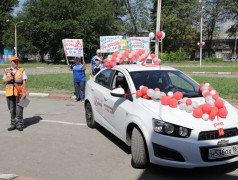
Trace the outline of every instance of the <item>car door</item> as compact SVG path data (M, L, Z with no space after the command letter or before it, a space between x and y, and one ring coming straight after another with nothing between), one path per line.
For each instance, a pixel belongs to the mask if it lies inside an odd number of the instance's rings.
M123 133L125 129L127 124L126 122L126 118L128 114L127 110L128 108L129 107L133 105L132 99L132 95L129 99L122 97L115 97L110 94L110 92L106 91L108 92L105 92L103 117L105 118L112 127L114 132L119 138L123 139ZM111 90L116 88L121 87L125 90L125 93L130 93L130 89L128 83L127 78L124 73L123 73L119 71L115 71L111 82ZM119 80L120 82L119 81L118 83L118 79L122 79L124 81ZM122 82L122 84L119 83Z
M104 102L104 96L106 91L110 92L109 85L110 84L109 82L111 78L112 70L113 69L106 69L98 74L95 78L95 80L94 84L91 89L93 97L93 103L92 101L95 110L96 110L101 117L100 118L104 117L103 116Z

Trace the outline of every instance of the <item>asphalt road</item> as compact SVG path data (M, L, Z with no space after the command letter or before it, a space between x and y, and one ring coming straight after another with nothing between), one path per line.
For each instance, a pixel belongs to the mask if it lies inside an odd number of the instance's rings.
M9 114L4 96L0 96L0 174L17 174L23 176L28 176L48 180L74 180L78 179L93 180L111 180L124 179L128 180L143 179L149 180L156 179L222 179L237 180L238 176L238 163L209 168L189 169L180 169L164 167L152 165L147 169L134 169L131 165L131 160L130 149L123 143L111 134L101 127L97 129L91 129L86 126L83 104L80 102L75 102L71 100L40 98L33 98L29 107L24 110L25 123L26 127L23 132L15 131L10 132L6 131L9 126Z

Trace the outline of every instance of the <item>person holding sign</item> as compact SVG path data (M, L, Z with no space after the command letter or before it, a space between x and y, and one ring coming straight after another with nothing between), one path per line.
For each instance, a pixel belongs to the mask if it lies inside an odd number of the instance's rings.
M103 58L101 54L101 50L99 49L96 51L97 55L93 56L91 59L91 61L89 69L89 75L93 74L92 73L92 69L93 65L97 64L96 63L95 60L97 56L101 61L100 60L101 65L102 63Z
M27 76L24 69L18 66L20 60L17 56L13 56L11 59L11 68L6 68L5 71L3 78L3 83L6 84L6 98L11 117L11 124L9 128L8 127L8 131L13 131L11 130L18 129L19 131L23 131L24 126L23 115L23 107L22 107L18 104L21 98L23 101L26 97L26 82Z
M95 76L101 69L105 67L104 64L101 64L101 59L98 57L95 58L95 63L92 67L92 75L94 75Z
M85 74L86 66L84 64L84 60L82 64L81 59L81 57L79 56L75 58L75 62L70 66L69 61L67 61L69 71L73 71L73 76L75 91L76 98L75 99L76 102L81 100L83 103L85 99L85 84L86 78Z

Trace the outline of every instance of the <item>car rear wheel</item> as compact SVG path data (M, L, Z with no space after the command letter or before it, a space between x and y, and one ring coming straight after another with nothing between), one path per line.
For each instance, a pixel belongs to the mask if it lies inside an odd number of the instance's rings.
M142 134L139 130L138 128L134 128L132 132L131 146L132 160L132 166L136 168L146 168L149 164L149 159L147 155L147 151L145 141Z
M85 106L85 113L87 126L91 128L96 128L97 126L97 124L95 120L94 119L93 111L90 103L88 102Z

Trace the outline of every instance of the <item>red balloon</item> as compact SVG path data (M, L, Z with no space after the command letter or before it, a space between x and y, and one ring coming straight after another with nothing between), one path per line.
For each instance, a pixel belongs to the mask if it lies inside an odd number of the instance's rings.
M154 91L160 91L160 89L159 88L155 88Z
M107 59L104 59L103 62L106 63L107 61Z
M141 97L142 95L142 94L141 90L137 90L136 93L137 97Z
M218 108L216 107L212 107L212 110L215 110L218 114Z
M157 56L155 54L151 54L151 58L153 59Z
M162 105L169 105L169 102L171 98L168 96L162 96L161 101Z
M226 108L224 106L222 109L221 107L218 111L218 114L217 115L222 118L225 118L227 116L228 112Z
M148 87L144 86L141 90L142 94L145 95L147 94Z
M201 108L195 108L193 111L193 116L196 118L202 118L203 112Z
M116 57L114 56L112 56L111 61L114 62L116 61Z
M224 104L224 103L221 99L217 99L215 102L215 107L219 108L217 109L223 108Z
M210 104L206 103L205 103L202 108L203 113L210 114L211 110L212 110L212 106Z
M105 67L109 67L110 66L109 62L105 62L104 65Z
M217 111L216 110L212 108L212 109L209 115L209 119L211 120L215 119L216 115L217 115Z
M209 91L211 91L215 89L211 86L209 86Z
M146 94L144 95L143 96L144 99L149 99L150 97Z
M178 100L174 98L171 98L169 102L169 106L172 108L176 108L178 105Z
M139 54L135 54L134 57L134 58L138 59L139 58Z
M205 92L204 95L205 98L210 95L210 92Z
M110 62L110 66L113 67L115 66L115 63L114 62Z
M162 36L163 35L161 31L159 31L156 33L157 39L160 39Z
M177 99L178 100L179 100L183 98L183 94L179 91L178 91L173 94L173 98Z
M215 95L212 96L213 99L216 100L219 98L219 94L216 90Z
M125 57L124 53L120 59L122 60L126 59L126 55Z
M192 100L191 99L187 99L186 102L187 105L191 105L192 104Z

